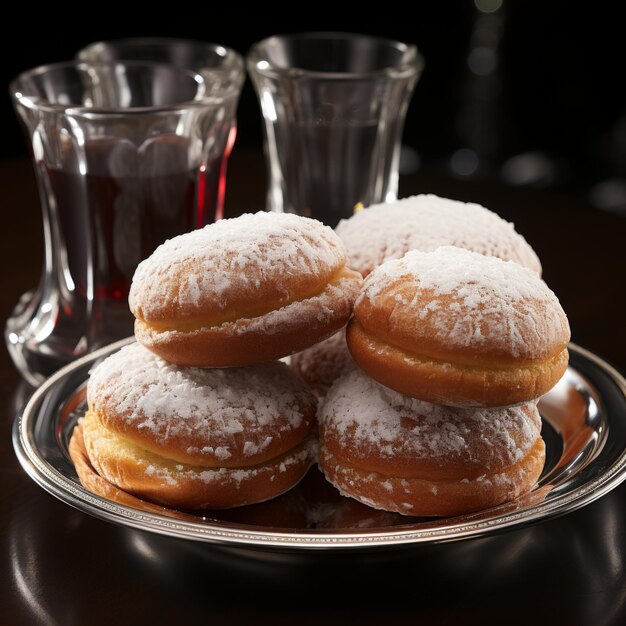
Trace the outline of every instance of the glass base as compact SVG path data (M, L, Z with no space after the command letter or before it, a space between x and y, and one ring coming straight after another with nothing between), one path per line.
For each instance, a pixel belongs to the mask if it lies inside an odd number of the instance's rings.
M17 369L25 380L33 386L38 386L48 377L65 365L97 348L132 334L133 318L126 303L115 303L100 315L107 322L98 324L98 332L94 334L93 322L88 319L85 306L72 307L60 306L53 299L43 298L39 289L23 293L6 323L5 330L5 342L9 353ZM98 341L92 340L92 336L98 336Z

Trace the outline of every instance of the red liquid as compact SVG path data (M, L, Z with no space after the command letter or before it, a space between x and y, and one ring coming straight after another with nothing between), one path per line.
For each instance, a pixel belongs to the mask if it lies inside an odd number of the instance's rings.
M157 246L168 238L193 230L196 226L196 212L194 207L196 171L145 178L127 177L115 178L90 174L82 175L49 169L47 174L58 209L58 220L64 241L60 248L66 251L69 272L78 293L86 295L92 289L96 297L127 299L131 280L137 264L152 253Z
M52 341L67 345L76 345L70 338L78 332L90 349L133 333L133 320L127 301L132 277L139 262L147 257L165 240L200 227L214 220L223 200L220 182L225 170L222 160L202 168L188 169L189 147L186 139L172 135L162 135L144 143L139 150L129 141L105 138L89 142L85 148L82 166L70 152L61 168L42 167L42 177L46 186L45 195L50 213L52 245L56 257L50 266L56 269L53 275L48 274L47 286L59 295L59 312Z
M59 238L54 247L67 259L57 259L66 266L77 293L125 301L136 266L167 239L203 226L214 220L223 200L220 190L223 163L214 163L207 167L188 169L188 140L174 135L163 135L145 143L139 150L129 141L105 138L89 142L85 148L85 174L81 174L79 164L68 158L68 166L61 169L45 168L45 175L50 186L47 195L53 199L51 222L59 225Z

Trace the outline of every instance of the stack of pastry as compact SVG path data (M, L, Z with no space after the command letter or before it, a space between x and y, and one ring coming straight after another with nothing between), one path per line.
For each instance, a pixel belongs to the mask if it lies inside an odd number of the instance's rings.
M89 467L77 456L74 462L85 485L108 496L107 484L154 503L185 509L226 508L264 501L284 493L300 480L317 458L316 398L285 364L275 361L326 338L347 323L363 278L347 267L343 244L331 229L314 220L292 215L258 213L220 222L166 242L137 268L129 297L138 343L129 345L99 364L90 376L87 389L88 410L74 435L83 439ZM93 480L92 469L104 480Z
M333 385L320 410L321 466L329 480L345 494L378 508L414 515L456 515L495 506L530 491L543 469L545 452L536 400L558 382L567 366L568 323L557 299L537 274L511 261L507 262L454 247L442 247L432 252L409 251L402 259L386 262L369 275L358 298L347 332L347 344L359 368L346 375Z
M347 245L350 264L367 277L346 333L297 355L294 366L301 377L309 380L322 396L328 391L326 380L339 377L318 410L321 445L320 464L327 477L342 493L376 508L417 516L454 515L483 509L515 498L531 490L540 475L546 458L536 400L557 382L567 367L568 321L556 297L540 278L541 266L537 255L511 225L483 207L425 195L367 209L338 225L337 231ZM314 349L320 359L315 368L309 366ZM329 363L321 383L316 373L324 370L323 363Z
M149 501L184 509L233 507L274 498L296 484L317 458L316 402L320 441L320 468L341 492L375 508L412 515L451 515L481 509L512 499L532 489L543 468L545 454L536 399L558 381L567 364L568 323L556 298L539 277L541 266L532 249L511 226L486 209L428 195L367 209L333 231L316 221L292 215L261 213L224 221L167 242L137 268L130 295L137 341L98 365L88 382L88 411L76 434L83 437L89 463L106 482ZM291 354L291 368L275 360Z
M546 458L536 400L559 380L567 365L568 321L557 299L540 278L541 265L537 255L512 225L482 206L423 194L391 203L372 206L341 222L336 230L346 245L350 265L367 278L347 330L292 357L292 368L323 399L318 414L321 445L320 465L329 480L343 493L376 508L412 515L452 515L470 512L511 500L531 490L541 473Z

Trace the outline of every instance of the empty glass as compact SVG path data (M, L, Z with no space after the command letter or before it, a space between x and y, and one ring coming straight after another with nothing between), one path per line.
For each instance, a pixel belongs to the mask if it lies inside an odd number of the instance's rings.
M10 86L14 104L31 145L43 216L45 251L43 272L38 288L23 295L7 322L4 336L17 368L34 385L62 365L95 348L132 333L134 323L127 304L128 289L137 264L166 239L213 221L214 209L206 177L214 162L221 163L224 147L214 141L216 136L228 135L232 122L224 113L221 99L217 93L207 95L202 75L168 65L143 62L121 62L101 65L77 62L49 65L24 72Z
M336 33L307 33L271 37L254 45L247 56L247 67L257 93L265 124L265 146L270 180L267 203L269 210L293 212L317 218L332 226L351 214L355 205L395 200L397 196L399 152L405 116L410 98L424 64L415 46L370 36Z

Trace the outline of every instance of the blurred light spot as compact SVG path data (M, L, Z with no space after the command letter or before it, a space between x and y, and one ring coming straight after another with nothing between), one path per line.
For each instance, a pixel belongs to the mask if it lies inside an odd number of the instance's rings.
M263 111L266 117L272 122L277 120L277 115L273 100L272 95L269 91L264 91L262 97L262 105Z
M143 558L152 563L152 566L163 567L163 557L156 552L154 548L149 545L143 537L138 534L134 534L130 536L130 542L132 546Z
M9 342L12 344L16 344L19 342L19 338L17 334L13 332L10 332L8 336Z
M502 0L474 0L475 7L482 13L492 13L496 11L501 8L502 4Z
M525 153L509 158L503 165L501 171L502 178L508 183L513 185L546 186L554 182L556 177L556 166L552 159L542 152L535 151Z
M270 67L268 62L264 60L257 62L257 69L261 70L265 70L269 68Z
M589 199L593 205L598 208L626 216L626 179L616 178L608 179L597 184L589 191Z
M480 46L472 49L469 54L468 59L468 67L473 73L480 76L484 76L493 73L497 65L497 57L494 50L488 47Z
M452 171L456 174L462 176L471 176L476 172L479 166L479 160L477 155L473 150L463 148L456 151L451 157L450 164Z
M20 99L20 103L29 108L34 108L38 107L34 100L21 94L20 93L17 97L21 98Z
M38 126L33 133L31 143L32 141L32 148L35 160L40 161L44 159L44 150L42 138L42 131L39 126Z
M42 342L51 335L54 329L55 323L55 319L49 319L39 330L35 336L35 340L38 342Z
M69 268L65 267L63 270L64 277L65 279L65 283L68 290L68 291L73 292L75 289L75 284L70 273Z

